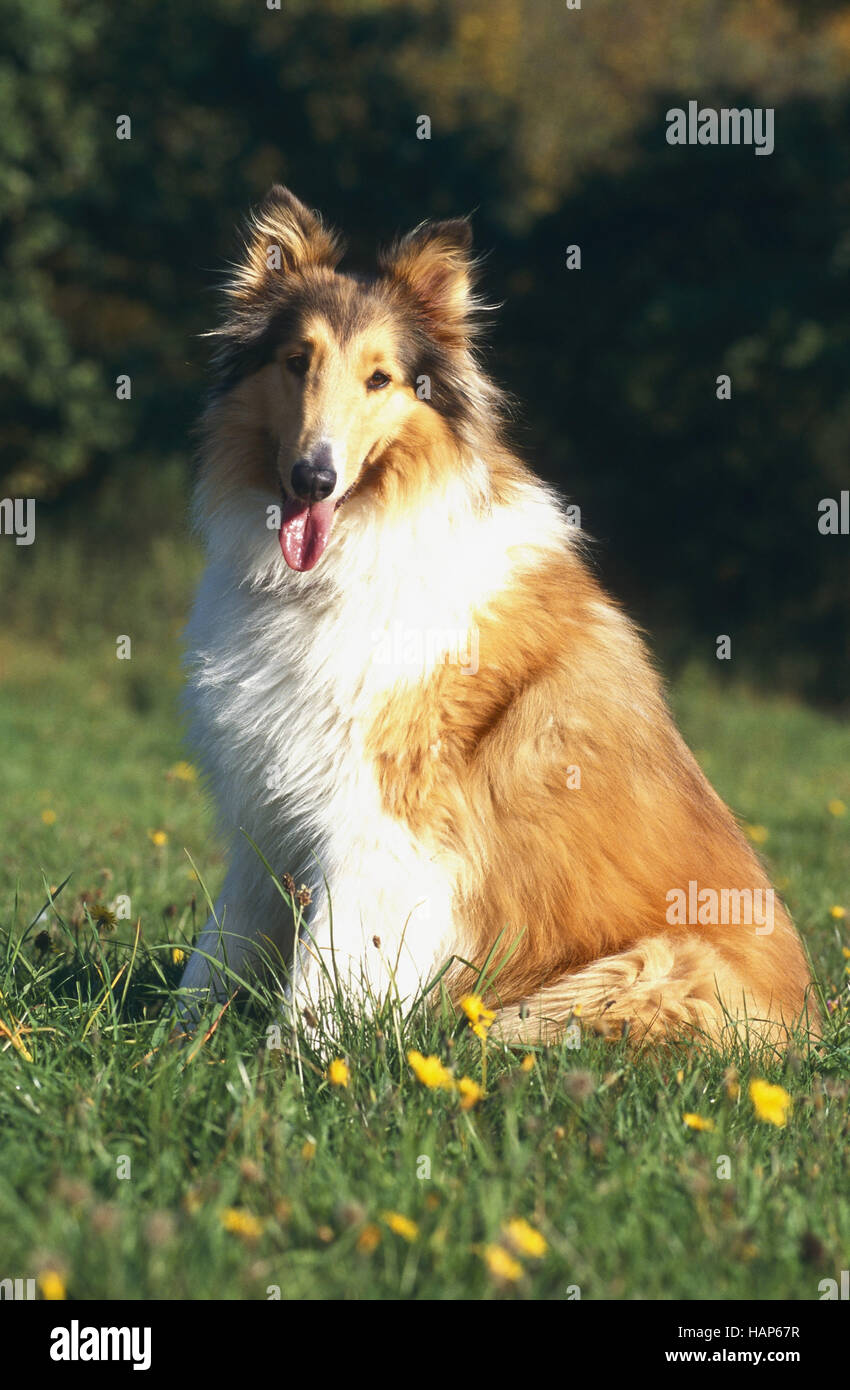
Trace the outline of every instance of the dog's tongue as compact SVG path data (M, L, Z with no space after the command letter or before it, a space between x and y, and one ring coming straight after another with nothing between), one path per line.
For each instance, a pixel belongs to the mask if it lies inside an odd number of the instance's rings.
M286 499L282 512L282 523L279 535L280 546L286 563L295 571L303 572L312 569L322 556L328 540L334 516L335 501L329 500L312 504L293 499Z

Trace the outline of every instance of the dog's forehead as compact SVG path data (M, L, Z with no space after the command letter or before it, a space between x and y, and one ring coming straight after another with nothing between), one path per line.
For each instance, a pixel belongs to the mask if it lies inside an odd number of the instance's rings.
M378 280L332 273L305 280L294 299L292 320L304 335L317 334L331 339L340 346L349 347L368 337L379 334L391 336L393 327L391 311Z

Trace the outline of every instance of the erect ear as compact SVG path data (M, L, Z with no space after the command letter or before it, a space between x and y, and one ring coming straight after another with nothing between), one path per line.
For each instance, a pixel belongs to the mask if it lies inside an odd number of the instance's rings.
M442 341L456 341L469 335L472 325L471 316L475 306L472 291L473 286L472 233L468 219L457 219L424 223L396 242L378 258L380 269L387 278L403 286L414 298L432 333Z
M334 267L341 257L343 248L336 233L325 227L319 215L309 209L282 185L273 185L262 202L250 217L245 242L245 253L230 284L230 293L238 299L248 299L267 290L274 282L276 277L290 275L311 267Z

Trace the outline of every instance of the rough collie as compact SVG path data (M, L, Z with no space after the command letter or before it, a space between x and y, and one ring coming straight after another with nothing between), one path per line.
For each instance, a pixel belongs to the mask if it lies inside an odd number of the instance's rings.
M253 218L219 330L215 388L205 417L195 513L209 559L188 629L194 738L232 848L220 901L184 973L185 998L228 994L264 956L285 964L290 998L311 1017L325 1002L330 980L368 1009L389 996L410 1006L440 979L453 1000L471 987L485 963L487 1000L497 1012L495 1032L507 1041L556 1038L571 1019L638 1040L696 1031L716 1042L731 1028L779 1042L806 1011L809 975L799 939L732 815L710 786L675 728L641 638L583 561L581 537L561 503L506 446L499 393L477 362L473 342L482 307L474 296L469 224L464 220L425 223L382 253L374 275L341 272L339 238L283 187L274 187ZM313 902L297 942L292 913L253 845L277 872L309 886Z

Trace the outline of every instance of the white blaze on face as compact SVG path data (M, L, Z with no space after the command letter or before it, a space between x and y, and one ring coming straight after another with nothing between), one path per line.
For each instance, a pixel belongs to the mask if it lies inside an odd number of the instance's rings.
M330 538L336 502L353 486L363 466L380 442L394 438L417 401L406 384L394 348L393 336L379 320L374 327L350 340L338 340L332 324L320 316L306 321L299 332L303 340L301 354L308 365L294 377L287 370L288 353L293 344L280 350L276 379L269 379L270 428L279 439L278 471L284 494L283 522L279 535L281 551L289 568L302 572L312 569L322 557ZM320 453L337 476L331 497L315 502L296 497L291 475L298 464L317 460ZM379 387L370 384L377 375Z

